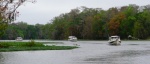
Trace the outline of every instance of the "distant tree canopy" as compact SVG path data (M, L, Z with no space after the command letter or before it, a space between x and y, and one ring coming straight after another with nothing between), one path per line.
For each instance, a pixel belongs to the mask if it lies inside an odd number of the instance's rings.
M107 9L109 10L104 10L100 8L92 8L82 7L74 9L73 9L68 13L62 14L59 16L54 18L52 24L50 24L54 27L52 32L54 36L57 36L57 38L53 38L53 36L50 36L54 39L62 39L66 38L70 35L72 35L76 36L80 39L108 39L108 36L115 35L119 35L121 38L126 39L128 38L128 35L132 35L132 38L137 39L146 39L150 37L150 5L142 6L135 5L133 4L128 5L130 6L115 7Z
M0 37L4 32L4 31L6 28L8 23L10 23L16 19L16 17L19 13L17 10L17 8L23 4L23 3L28 1L31 2L35 2L35 0L0 0Z
M150 38L150 5L143 6L139 6L135 5L131 4L133 5L126 6L109 8L108 10L104 10L100 8L88 8L83 6L79 8L72 9L70 12L62 14L61 15L54 18L53 18L51 23L48 23L44 25L39 24L33 25L29 25L26 23L20 22L22 23L17 23L9 24L9 26L5 32L4 36L3 34L3 39L13 39L17 37L18 36L24 37L26 39L53 39L57 40L66 39L71 35L75 36L79 39L99 40L109 39L108 38L108 36L114 35L118 35L123 39L127 39L130 34L133 39L145 39Z

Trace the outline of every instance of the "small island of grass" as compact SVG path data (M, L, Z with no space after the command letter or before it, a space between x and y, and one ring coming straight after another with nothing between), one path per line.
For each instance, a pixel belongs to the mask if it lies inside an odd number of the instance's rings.
M79 47L73 46L54 46L56 45L48 46L41 43L33 42L35 41L31 41L29 42L0 42L0 52L14 51L24 51L37 50L68 50L76 48L77 48Z

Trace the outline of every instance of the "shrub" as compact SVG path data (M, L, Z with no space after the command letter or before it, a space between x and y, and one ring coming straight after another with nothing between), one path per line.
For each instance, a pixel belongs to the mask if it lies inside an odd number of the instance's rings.
M31 47L35 45L35 41L33 40L29 41L31 42L26 43L26 46Z
M0 48L9 48L10 47L9 43L2 43L1 41L0 46Z
M41 43L35 43L34 39L33 41L32 39L31 41L26 43L25 46L30 47L34 47L32 46L36 47L41 46L45 46Z

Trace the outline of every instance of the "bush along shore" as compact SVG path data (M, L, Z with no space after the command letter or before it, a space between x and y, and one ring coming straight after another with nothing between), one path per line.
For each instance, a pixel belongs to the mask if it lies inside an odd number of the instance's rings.
M49 46L45 45L41 43L34 42L32 39L30 42L0 42L0 52L4 52L13 51L25 51L38 50L68 50L76 48L79 48L76 46L53 46L55 45Z

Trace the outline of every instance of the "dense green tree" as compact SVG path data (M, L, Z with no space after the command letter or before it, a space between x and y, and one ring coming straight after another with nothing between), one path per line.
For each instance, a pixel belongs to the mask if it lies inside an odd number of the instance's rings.
M108 27L106 25L107 20L106 22L107 15L106 17L106 11L102 10L99 12L99 13L94 16L93 29L93 34L94 32L93 37L96 39L103 39L107 38L108 32L107 34L108 30Z
M37 32L35 32L37 36L36 35L36 39L43 39L46 38L42 35L44 35L43 32L43 26L45 25L40 24L36 24L35 27L35 31Z
M143 33L139 36L137 37L144 39L148 38L150 34L149 31L150 33L150 28L149 30L150 26L150 18L149 20L150 12L147 10L143 10L143 12L138 13L137 16L138 19L137 20L141 26L141 28L139 29L143 30ZM134 31L134 33L137 33L139 31ZM138 35L133 34L136 36ZM136 28L135 26L134 30ZM135 23L135 25L136 25L136 24Z
M45 24L42 28L42 30L44 39L52 39L52 33L54 29L53 28L52 24L50 23Z
M11 23L2 23L0 26L0 30L4 30L0 32L0 34L4 34L2 38L1 36L1 39L14 39L19 36L23 37L25 39L51 39L60 40L65 39L65 41L68 37L69 36L75 36L79 39L88 39L92 40L95 39L99 40L104 39L108 39L109 36L114 35L118 35L123 39L127 39L128 35L131 35L133 38L146 39L150 37L150 14L150 9L148 5L141 9L139 6L132 4L132 5L120 7L121 8L112 7L114 8L109 8L108 10L104 10L100 8L88 8L83 6L79 8L72 9L70 12L62 14L56 17L51 20L52 22L44 25L40 24L32 25L28 25L28 24L23 22ZM8 24L8 27L5 31L5 29ZM1 16L0 18L2 18Z
M144 27L140 22L136 21L138 22L135 22L133 31L134 31L133 35L137 38L142 39L144 39L148 32L147 33L147 29L146 31Z
M124 20L121 22L120 31L121 31L120 34L121 37L127 39L128 37L128 35L133 35L133 30L135 21L137 20L136 17L136 16L138 12L137 7L139 6L135 6L131 5L127 7L122 11L122 12L125 16Z

